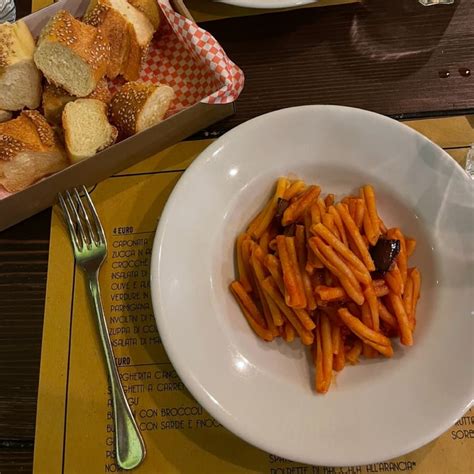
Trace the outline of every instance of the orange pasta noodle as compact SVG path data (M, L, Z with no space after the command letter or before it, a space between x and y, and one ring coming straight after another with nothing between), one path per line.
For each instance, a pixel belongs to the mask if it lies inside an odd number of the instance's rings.
M416 248L416 240L412 238L405 238L405 242L406 248L407 258L410 258L413 254Z
M377 297L374 290L374 288L371 284L366 287L364 291L364 295L367 302L369 306L372 320L372 327L375 331L379 331L380 326L379 323L379 309L378 304Z
M323 367L323 356L322 341L320 325L318 325L315 331L316 342L314 345L313 351L315 368L315 388L317 392L322 393L326 393L329 388L330 382L326 380Z
M277 246L283 274L283 278L285 289L285 300L288 306L295 308L305 308L307 303L302 279L298 263L293 237L287 237L280 235L277 238Z
M348 242L344 226L343 225L341 218L339 214L334 207L335 206L330 206L328 209L328 213L333 217L334 223L339 235L340 239L346 247L347 245L348 247Z
M362 260L366 266L367 270L371 271L375 271L375 266L368 250L356 225L353 220L350 216L346 206L340 203L336 204L336 208L339 213L344 224L350 236L353 240L362 258Z
M249 307L249 303L244 296L246 293L240 282L234 281L230 286L231 291L239 305L243 313L249 324L254 331L258 336L264 340L269 341L273 340L273 336L271 332L264 327L264 322L263 318L260 313L257 322L256 315L251 313L248 308ZM258 310L254 304L250 306L253 311ZM241 298L243 295L244 299Z
M331 327L330 322L326 314L322 313L320 316L321 340L322 346L323 364L323 368L324 378L328 389L330 385L332 380L333 358L333 351L332 342Z
M420 296L421 286L421 276L419 271L416 267L410 270L410 276L413 282L413 289L412 306L410 314L410 325L413 331L416 324L416 308L418 300Z
M413 344L413 337L412 333L408 319L402 300L400 296L390 291L388 297L394 311L395 315L397 319L400 333L400 342L405 345L410 346Z
M291 308L287 306L272 277L270 276L265 279L262 283L262 287L274 301L294 328L300 337L303 344L308 345L312 344L314 335L303 326L298 317Z
M249 277L249 256L247 251L244 257L243 250L243 242L250 239L249 235L244 233L239 235L237 239L236 245L237 255L237 264L239 276L239 280L246 291L251 291L251 287Z
M341 287L330 287L322 285L317 285L315 291L323 301L339 301L348 298L346 291Z
M290 185L285 192L284 196L283 198L288 201L289 201L296 196L304 191L306 188L305 182L301 180L297 180L290 184Z
M269 202L262 216L259 220L255 225L251 232L252 237L259 239L271 223L276 213L278 201L278 199L283 198L285 192L288 185L288 180L285 178L280 178L277 183L275 194Z
M380 236L380 219L377 212L376 204L375 191L371 185L366 185L362 187L362 191L366 207L371 224L371 228L373 233L372 239L367 235L371 244L374 246Z
M310 239L310 244L314 251L315 247L319 252L318 256L323 263L333 274L337 276L349 296L359 305L363 303L364 299L360 285L350 268L344 262L334 251L331 247L324 243L319 237L315 236ZM326 261L330 264L331 268L329 268L324 262Z
M309 186L305 192L300 196L284 211L282 219L282 225L286 226L292 223L296 223L304 214L305 212L318 197L320 192L319 186Z
M370 312L370 308L367 301L365 301L361 308L361 320L367 327L367 328L373 329L372 322L372 317ZM375 349L368 344L368 342L364 342L362 352L365 357L369 358L373 358L377 356Z
M317 305L313 293L313 289L311 283L310 277L306 270L306 263L307 257L305 233L305 228L301 225L297 225L295 235L295 244L301 276L306 297L307 305L307 310L314 310Z

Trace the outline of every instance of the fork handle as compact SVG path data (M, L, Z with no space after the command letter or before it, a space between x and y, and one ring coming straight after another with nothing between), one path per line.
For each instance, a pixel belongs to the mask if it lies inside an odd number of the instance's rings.
M132 469L139 465L143 460L145 456L145 446L142 437L132 413L124 392L119 376L103 310L100 293L100 289L97 272L87 274L92 303L98 322L100 337L104 351L111 389L115 429L115 434L116 456L118 465L123 469Z

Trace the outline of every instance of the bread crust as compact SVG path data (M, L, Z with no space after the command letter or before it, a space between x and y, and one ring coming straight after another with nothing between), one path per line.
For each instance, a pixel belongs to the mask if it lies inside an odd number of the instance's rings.
M0 124L0 160L7 161L14 159L16 153L23 150L36 151L47 151L56 145L56 141L54 132L42 115L39 112L32 110L22 112L18 118Z
M137 122L139 114L148 99L156 89L156 86L137 82L128 82L113 97L110 104L110 115L111 123L116 126L119 131L121 137L126 137L131 136L137 132Z
M50 76L49 78L47 68L42 68L37 59L39 52L43 46L48 43L58 43L70 49L74 54L80 58L90 67L90 71L93 81L94 87L80 96L85 96L91 93L101 78L105 75L110 58L110 46L108 41L99 29L81 22L75 18L67 11L61 10L54 15L43 29L40 35L38 42L37 50L35 54L35 61L49 82L54 83ZM63 84L54 84L62 87L68 92L74 95L74 87L67 83Z
M139 132L157 123L162 120L170 106L171 102L175 96L173 89L169 86L165 85L153 85L135 81L127 83L116 93L112 99L110 106L110 115L111 123L118 128L121 137L127 137Z
M161 19L160 13L160 9L156 0L128 0L128 2L138 10L145 14L156 31L159 27Z
M6 110L20 110L26 107L34 109L39 106L41 99L41 76L34 63L33 58L35 47L34 40L26 24L21 19L15 23L0 23L0 108ZM18 80L18 77L9 77L8 73L16 68L22 68L22 80Z
M19 20L15 23L0 23L0 75L8 67L12 65L19 60L26 58L32 58L35 47L34 40L27 26L22 20Z
M106 74L110 79L114 79L121 73L122 67L129 53L131 39L128 32L128 23L122 15L109 7L107 1L99 0L95 7L83 17L83 21L87 24L100 29L103 34L107 39L110 45L110 59L107 66Z
M138 42L136 34L132 24L128 23L128 30L130 41L130 45L127 58L121 69L121 73L127 81L136 81L139 77L143 59L146 53L146 49L141 48Z
M119 75L123 75L126 80L136 80L139 76L144 50L140 47L134 27L122 14L113 8L108 0L99 0L93 8L85 14L83 21L86 23L99 28L108 40L111 48L110 59L106 74L110 79L114 79Z
M40 113L34 110L24 111L15 119L0 124L0 184L10 192L16 192L21 190L45 176L65 168L68 164L64 150L51 127ZM43 160L48 152L54 160L45 168L39 161L37 172L32 174L24 173L20 181L17 176L14 181L5 176L6 168L11 168L17 158L26 151L32 154L38 153L38 160Z

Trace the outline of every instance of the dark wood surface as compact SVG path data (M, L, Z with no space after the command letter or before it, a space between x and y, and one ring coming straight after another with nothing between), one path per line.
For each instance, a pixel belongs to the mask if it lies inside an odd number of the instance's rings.
M398 118L445 115L474 109L474 27L474 0L457 0L452 7L425 8L415 0L365 0L363 4L354 4L315 9L306 9L204 23L203 27L215 35L230 57L243 68L247 78L246 86L238 102L237 113L217 127L229 128L263 113L286 107L310 104L337 104L363 108ZM459 74L459 68L468 68L473 71L472 76L464 77ZM441 77L447 70L450 74L448 78Z
M30 472L32 467L36 404L41 344L41 340L46 283L49 236L50 209L12 228L0 233L0 473Z
M474 0L457 0L455 7L427 8L418 7L416 0L371 0L362 5L350 5L272 14L212 22L205 25L220 41L230 56L244 69L247 79L246 87L239 101L235 116L213 127L209 132L216 135L254 116L282 107L313 103L334 103L361 107L398 117L410 115L438 115L474 111L474 74L463 78L458 72L459 67L474 69ZM32 468L36 406L48 256L50 214L48 210L0 234L0 474L30 472ZM30 8L30 0L19 0L18 12L25 14ZM440 72L449 70L450 78L439 78Z

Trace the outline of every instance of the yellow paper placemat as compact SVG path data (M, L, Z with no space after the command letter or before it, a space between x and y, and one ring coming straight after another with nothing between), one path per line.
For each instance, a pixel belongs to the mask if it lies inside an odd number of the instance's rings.
M32 12L35 12L52 4L53 2L54 4L54 0L32 0Z
M259 473L277 474L413 472L417 474L446 473L468 474L474 472L474 411L469 412L441 437L417 451L392 461L362 467L340 468L313 467L287 461L252 447L226 430L197 404L181 382L167 357L155 325L150 299L149 266L155 228L166 200L183 171L211 141L191 141L178 144L97 185L91 193L104 226L109 246L109 254L100 276L105 311L120 373L134 413L144 436L148 453L145 462L136 470L137 474L162 473ZM75 267L68 236L56 207L53 212L47 294L44 324L35 447L34 472L41 474L106 473L119 471L114 461L112 416L105 370L94 319L90 311L82 273ZM409 123L457 153L461 162L472 136L459 132L458 141L453 142L453 130L473 132L466 118Z

